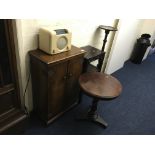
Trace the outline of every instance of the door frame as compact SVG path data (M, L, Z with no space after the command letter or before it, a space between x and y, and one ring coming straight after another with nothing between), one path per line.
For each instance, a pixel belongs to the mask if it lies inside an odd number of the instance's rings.
M15 36L14 27L14 23L12 23L16 20L12 19L3 19L4 21L5 26L5 30L7 42L8 49L10 62L11 62L11 70L13 70L12 73L13 82L15 87L17 99L17 104L18 102L17 107L20 108L21 108L21 101L20 92L19 79L17 65L18 67L17 63L16 50L15 45L15 41L14 34Z

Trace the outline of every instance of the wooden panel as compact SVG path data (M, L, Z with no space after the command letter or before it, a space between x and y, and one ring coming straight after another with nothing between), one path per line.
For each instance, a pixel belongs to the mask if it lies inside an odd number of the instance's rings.
M9 56L8 49L7 40L5 32L6 31L5 27L5 23L4 20L0 20L0 80L1 85L6 85L10 83L12 83L12 77L10 69L10 65Z
M45 120L49 117L47 117L48 110L47 112L48 102L47 96L48 88L48 82L47 71L44 65L39 61L33 57L30 57L31 69L32 84L32 88L33 92L32 91L33 97L33 105L34 111L38 113L41 118L41 119Z
M80 75L82 70L82 66L83 58L85 52L78 48L74 46L73 45L71 51L66 52L55 55L49 55L37 49L38 50L31 51L29 52L30 56L31 64L32 84L33 90L34 105L36 110L41 118L48 124L55 120L55 119L59 117L65 112L75 105L75 101L77 98L79 90L78 79Z
M19 84L18 73L17 68L16 53L15 47L14 36L13 21L14 20L4 20L5 26L5 32L7 44L8 52L9 60L9 64L8 64L10 69L11 75L11 83L14 83L15 91L15 96L17 101L15 106L20 109L21 109L21 104L20 93Z
M4 83L2 71L1 68L1 64L0 67L0 88L3 87Z
M2 95L8 93L13 90L14 90L14 85L12 84L8 84L10 85L7 85L3 87L0 88L0 95Z
M21 110L14 108L12 109L6 113L0 116L0 134L23 134L24 131L28 123L28 119L26 114L24 114Z
M21 104L19 90L19 85L17 67L15 50L14 37L13 24L13 20L6 20L0 19L0 134L4 134L13 133L13 128L16 133L19 133L18 125L19 121L22 125L22 122L27 116L26 115L22 110L21 108ZM20 112L20 114L18 115L14 115L14 110ZM20 125L20 129L23 127Z
M66 61L76 56L83 55L85 52L79 48L74 46L72 46L71 50L66 52L61 53L53 55L49 55L42 51L38 49L34 50L35 51L30 51L30 55L34 56L35 57L42 62L48 65L55 63L58 63L56 62L60 63L60 61Z
M15 106L15 102L16 102L14 91L11 91L2 95L0 95L0 115L6 112L11 109Z
M53 66L51 70L49 70L48 75L49 86L48 87L48 102L49 106L48 107L49 117L55 116L57 114L64 110L65 108L64 104L66 87L67 73L67 66L68 62L63 62L65 63L56 64L58 65Z
M83 57L80 56L75 58L74 59L69 61L68 70L68 77L67 84L66 95L65 93L67 101L66 102L66 106L68 106L72 104L77 100L79 92L79 85L78 80L80 75L82 71Z
M1 87L5 87L4 86L9 84L14 83L14 86L15 90L14 94L16 97L18 101L17 103L16 101L16 107L20 108L20 101L19 86L18 79L17 68L16 59L14 43L13 33L12 20L2 20L1 18L0 23L0 65L1 77L0 75L1 81Z
M13 52L13 50L10 45L11 41L10 41L7 39L11 36L8 31L8 23L6 23L10 20L0 20L0 115L4 113L8 110L12 109L17 103L17 98L15 90L15 86L13 83L12 79L13 75L12 76L11 70L12 68L12 72L16 71L10 66L13 66L13 63L16 63L14 62L12 62L10 58L11 58L11 52ZM8 49L10 48L11 50ZM12 65L10 65L11 63Z

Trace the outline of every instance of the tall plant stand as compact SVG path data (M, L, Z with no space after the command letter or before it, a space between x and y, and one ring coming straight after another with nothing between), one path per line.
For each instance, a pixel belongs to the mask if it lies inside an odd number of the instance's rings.
M116 28L109 26L100 25L99 28L105 30L105 36L103 41L102 50L101 48L101 53L104 53L105 47L110 30L111 31L117 31L117 28ZM104 57L101 56L98 61L98 66L97 64L98 71L101 71L102 66L104 58Z

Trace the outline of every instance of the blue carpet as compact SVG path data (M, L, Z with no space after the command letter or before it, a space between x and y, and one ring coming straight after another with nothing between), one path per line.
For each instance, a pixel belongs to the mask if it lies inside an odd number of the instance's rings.
M91 122L83 122L75 120L75 116L81 112L89 108L92 99L88 96L84 96L82 103L65 114L47 127L43 126L41 122L35 117L31 119L30 124L28 128L24 134L39 135L48 135L46 134L53 135L112 135L151 135L155 134L155 69L155 54L151 54L141 65L134 64L128 61L123 68L113 74L118 80L122 83L123 89L121 96L111 101L100 101L99 104L98 112L104 119L109 124L108 128L104 129L102 127L95 124Z

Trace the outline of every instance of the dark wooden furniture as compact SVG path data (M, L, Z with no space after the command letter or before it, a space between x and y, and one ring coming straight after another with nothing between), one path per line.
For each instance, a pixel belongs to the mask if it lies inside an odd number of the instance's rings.
M42 51L38 49L30 52L31 71L32 79L33 94L34 108L42 120L43 120L48 124L52 122L54 120L72 107L77 104L77 100L79 93L79 88L78 79L82 71L83 59L85 52L79 48L72 46L71 50L69 51L54 55L48 55Z
M105 47L107 40L108 35L110 31L117 31L117 28L115 28L110 26L100 25L99 28L105 30L105 37L104 38L102 47L101 52L105 52ZM97 68L98 66L98 70L101 70L104 58L105 57L101 57L100 56L99 61Z
M14 44L13 29L12 20L0 20L0 134L21 134L24 129L26 124L27 116L23 110L21 108L21 102L19 93L19 86L16 57Z
M92 97L93 97L93 102L90 110L86 113L79 117L78 119L83 120L89 120L98 123L104 127L107 127L108 124L97 114L97 105L99 100L110 100L115 98L119 96L122 90L122 87L119 81L115 78L113 76L98 72L92 72L90 73L85 73L80 76L79 81L80 86L83 92Z
M102 67L105 54L105 47L107 40L108 35L110 31L117 31L117 29L113 27L109 26L100 25L99 28L105 30L105 36L103 42L102 49L100 50L96 48L89 45L88 46L80 47L83 49L86 51L87 51L87 52L84 57L84 65L83 72L87 72L88 68L88 67L92 61L98 60L97 68L96 70L100 72Z
M84 57L83 70L83 72L87 72L89 69L89 67L93 68L93 69L93 70L100 71L100 68L97 67L95 70L95 67L92 67L92 65L90 63L96 60L99 60L100 58L104 59L104 57L105 53L98 49L89 45L85 46L80 48L86 51L86 53ZM100 64L96 65L99 66L99 65Z
M105 47L107 40L108 35L110 31L117 31L117 28L112 27L110 26L100 25L99 28L105 30L105 36L103 42L102 50L100 51L104 52Z

